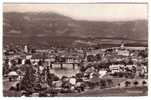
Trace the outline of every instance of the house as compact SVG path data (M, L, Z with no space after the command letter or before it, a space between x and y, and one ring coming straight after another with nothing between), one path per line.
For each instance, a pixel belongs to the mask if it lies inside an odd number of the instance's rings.
M117 52L118 55L127 56L129 56L130 52L129 51L124 49L123 51L123 49L119 49Z
M118 65L110 65L109 68L111 71L111 73L120 72L120 66Z

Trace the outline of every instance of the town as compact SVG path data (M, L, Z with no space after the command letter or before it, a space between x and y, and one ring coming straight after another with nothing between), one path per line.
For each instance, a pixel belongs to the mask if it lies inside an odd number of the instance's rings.
M7 92L10 91L17 91L15 95L10 95L13 96L65 96L73 93L77 94L96 89L105 89L112 88L116 89L123 88L139 88L143 89L145 95L147 91L148 65L148 47L126 47L122 41L120 47L105 48L103 49L90 47L86 48L62 48L50 47L49 49L37 50L30 49L27 44L20 50L16 51L9 48L3 49L3 70L4 88L6 83L9 90L4 90L4 95L9 96ZM10 86L7 85L10 84Z
M33 3L20 3L11 2L3 4L3 34L2 60L3 96L6 97L94 97L133 96L148 96L148 88L149 83L148 81L149 73L148 57L149 53L148 36L148 2L133 3L125 2L112 2L76 3Z

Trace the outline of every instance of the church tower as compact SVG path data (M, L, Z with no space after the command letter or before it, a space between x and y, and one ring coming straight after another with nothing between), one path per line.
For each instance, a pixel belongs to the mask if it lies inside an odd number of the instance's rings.
M27 53L28 53L28 46L26 44L24 47L24 52Z
M120 48L123 49L124 47L124 41L122 41L121 44Z

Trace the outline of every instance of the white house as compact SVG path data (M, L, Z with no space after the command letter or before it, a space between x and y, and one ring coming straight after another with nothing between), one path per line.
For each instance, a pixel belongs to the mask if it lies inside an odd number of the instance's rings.
M119 50L117 51L118 55L127 56L129 56L130 52L127 50Z

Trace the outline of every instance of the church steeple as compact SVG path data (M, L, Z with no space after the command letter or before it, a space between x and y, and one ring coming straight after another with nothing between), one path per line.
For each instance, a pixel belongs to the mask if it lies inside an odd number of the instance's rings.
M124 46L124 41L122 41L121 44L120 48L122 48L123 50Z
M26 44L24 47L24 52L27 53L28 53L28 48Z

